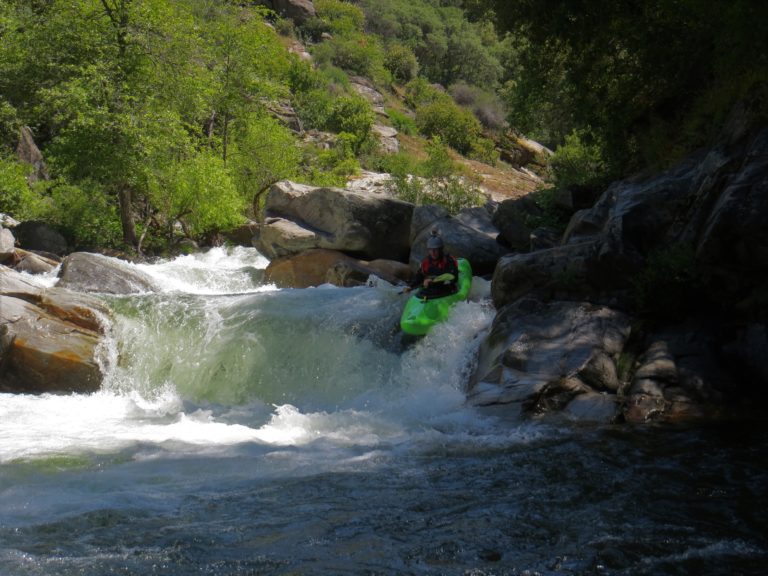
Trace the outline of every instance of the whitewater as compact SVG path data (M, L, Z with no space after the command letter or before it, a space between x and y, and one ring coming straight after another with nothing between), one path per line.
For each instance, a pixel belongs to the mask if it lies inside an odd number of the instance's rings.
M137 266L161 287L157 292L126 296L102 296L114 315L98 360L106 377L101 391L88 395L0 395L0 574L725 574L766 573L767 434L758 427L734 423L693 429L598 427L551 420L518 420L503 410L472 407L464 401L477 351L494 318L486 280L478 279L470 300L456 306L449 320L420 340L403 340L397 324L406 296L386 282L355 288L278 289L263 280L268 261L252 248L215 248L210 251ZM56 284L53 275L36 279L43 287Z

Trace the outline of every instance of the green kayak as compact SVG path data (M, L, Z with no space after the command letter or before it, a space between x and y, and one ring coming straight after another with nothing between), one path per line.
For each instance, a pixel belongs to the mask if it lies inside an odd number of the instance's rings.
M467 299L472 283L472 271L469 261L459 257L457 261L459 270L458 291L452 294L440 297L427 298L421 295L419 291L409 298L402 314L400 324L402 331L407 334L420 336L425 334L436 324L444 320L449 316L451 309L455 303Z

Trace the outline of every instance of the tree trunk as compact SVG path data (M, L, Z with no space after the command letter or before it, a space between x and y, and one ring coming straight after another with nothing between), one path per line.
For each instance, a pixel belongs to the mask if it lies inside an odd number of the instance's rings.
M131 189L126 186L122 186L118 193L120 211L120 215L123 233L123 237L126 244L133 247L137 247L137 240L134 221L133 221Z

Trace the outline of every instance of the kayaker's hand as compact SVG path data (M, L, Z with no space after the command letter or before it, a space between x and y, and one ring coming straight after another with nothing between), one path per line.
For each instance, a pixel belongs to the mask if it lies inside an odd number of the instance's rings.
M432 283L432 279L428 278L426 278L423 283L423 287L426 288Z

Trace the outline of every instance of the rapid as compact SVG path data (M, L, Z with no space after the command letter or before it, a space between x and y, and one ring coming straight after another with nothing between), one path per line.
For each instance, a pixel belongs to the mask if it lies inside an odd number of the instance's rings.
M263 281L267 260L251 248L220 249L139 266L163 288L155 293L105 298L115 317L99 359L107 380L100 392L89 395L0 395L0 575L373 574L517 575L768 574L768 432L753 423L722 423L689 428L578 425L556 420L516 420L500 411L466 405L465 394L478 348L495 315L482 279L469 301L456 305L449 320L418 341L403 341L397 325L406 297L385 283L356 288L279 289ZM54 276L37 281L53 286Z

